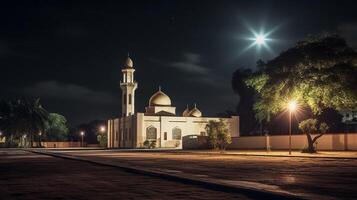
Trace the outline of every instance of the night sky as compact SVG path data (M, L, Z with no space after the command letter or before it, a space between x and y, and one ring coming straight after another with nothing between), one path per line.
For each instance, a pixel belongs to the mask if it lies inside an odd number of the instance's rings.
M136 110L143 112L148 100L160 85L165 93L169 95L179 115L188 104L196 103L206 117L227 110L234 110L239 98L232 90L230 82L232 74L238 68L254 68L256 62L260 57L264 60L271 59L285 49L311 34L318 34L326 31L338 33L346 38L351 46L357 47L357 15L355 1L319 1L315 0L301 1L166 1L9 1L0 3L0 87L1 99L6 99L24 96L39 96L45 108L51 112L57 112L66 116L71 125L96 119L105 119L120 115L120 90L121 68L128 52L133 60L136 71L135 78L140 85L136 93ZM253 42L245 39L252 36L251 30L270 32L268 44L270 48L246 48Z

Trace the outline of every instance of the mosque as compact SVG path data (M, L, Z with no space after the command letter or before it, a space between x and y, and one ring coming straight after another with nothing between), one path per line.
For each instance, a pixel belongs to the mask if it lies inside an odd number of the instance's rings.
M122 116L118 118L108 120L108 148L144 148L144 141L155 142L155 148L182 148L182 137L190 135L207 135L205 128L209 121L213 120L217 121L222 119L227 125L229 132L233 138L239 136L239 116L232 116L229 118L203 117L201 112L196 105L191 109L187 107L181 115L176 114L176 107L172 105L170 97L159 88L150 98L145 113L135 112L135 91L139 85L134 78L135 71L132 59L128 56L122 69L122 80L120 83L122 94L121 104L122 108Z

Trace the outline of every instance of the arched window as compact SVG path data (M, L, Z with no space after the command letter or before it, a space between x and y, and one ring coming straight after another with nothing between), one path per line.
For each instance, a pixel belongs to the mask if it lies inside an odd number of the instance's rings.
M132 93L131 95L130 93L128 98L129 104L132 104Z
M181 140L181 129L177 127L175 127L172 131L172 139L175 140Z
M156 140L157 138L157 129L155 127L151 126L147 128L146 131L146 139L149 140Z

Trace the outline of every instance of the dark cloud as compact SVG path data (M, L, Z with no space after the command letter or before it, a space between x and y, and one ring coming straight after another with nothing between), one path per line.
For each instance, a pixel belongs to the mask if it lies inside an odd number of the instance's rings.
M48 81L40 82L25 88L26 93L32 96L38 96L46 98L52 98L62 100L68 100L77 101L96 104L103 104L112 103L116 101L115 97L108 93L101 91L95 91L85 87L76 84L60 83L56 81L52 80L53 81Z
M206 75L209 73L209 69L203 66L202 63L201 56L197 54L191 53L184 53L183 55L183 59L179 61L176 61L169 63L169 66L173 67L188 73L191 74Z
M344 37L345 37L349 45L355 48L357 48L357 22L352 22L354 23L344 23L340 25L339 25L337 29L340 34Z

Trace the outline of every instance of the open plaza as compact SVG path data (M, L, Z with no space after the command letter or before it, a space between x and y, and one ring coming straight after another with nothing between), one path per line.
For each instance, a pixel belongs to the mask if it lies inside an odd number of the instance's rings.
M228 151L224 153L212 151L132 150L109 150L82 148L68 149L4 149L0 151L0 172L1 176L0 185L0 193L4 199L39 199L50 198L101 199L112 199L113 195L125 199L139 198L154 199L184 199L186 195L190 195L190 199L215 199L219 198L232 199L351 199L356 199L355 189L357 185L357 152L321 152L308 157L298 152L293 152L293 156L289 156L287 152L279 151L274 152L254 151ZM36 189L32 188L27 182L36 183Z

